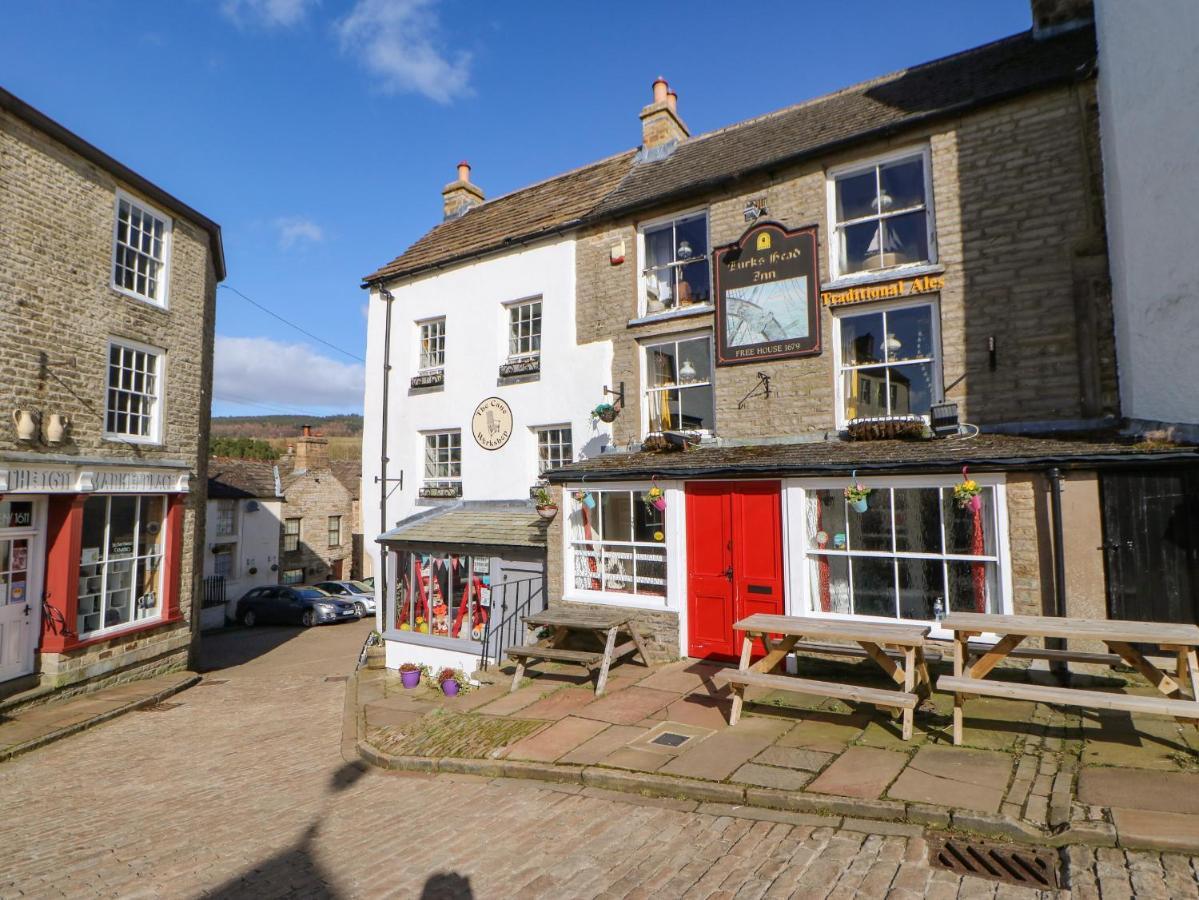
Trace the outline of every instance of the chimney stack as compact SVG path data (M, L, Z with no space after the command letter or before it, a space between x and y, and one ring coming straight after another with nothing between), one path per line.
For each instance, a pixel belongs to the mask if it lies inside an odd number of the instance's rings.
M671 90L665 79L660 76L653 82L653 98L651 104L643 108L640 114L643 134L642 143L643 154L662 147L666 150L689 136L689 130L678 114L677 105L677 93Z
M1042 39L1086 25L1094 20L1094 7L1093 0L1030 0L1033 24L1033 34L1036 39Z
M470 175L471 167L468 162L462 161L457 164L457 180L446 185L442 190L444 221L459 217L472 208L484 202L484 195L482 190L470 181Z
M328 441L318 433L314 434L310 425L302 425L302 436L295 441L293 463L295 471L300 472L316 469L328 468Z

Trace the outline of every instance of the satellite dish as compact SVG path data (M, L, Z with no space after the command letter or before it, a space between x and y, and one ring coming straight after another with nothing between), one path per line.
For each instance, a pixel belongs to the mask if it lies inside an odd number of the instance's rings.
M258 511L260 507L258 502L254 500L249 500L246 505L246 512L254 512Z

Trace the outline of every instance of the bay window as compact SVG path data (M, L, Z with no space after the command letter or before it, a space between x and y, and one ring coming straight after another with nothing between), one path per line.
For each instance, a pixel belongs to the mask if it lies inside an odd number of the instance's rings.
M928 416L932 404L939 401L941 392L939 370L936 304L923 303L874 307L860 311L839 311L836 315L839 421L840 426L853 419L886 416Z
M712 371L712 342L710 334L644 345L646 419L648 432L657 433L666 431L711 432L714 426L714 405Z
M578 590L665 598L667 562L665 504L662 500L656 501L647 490L605 489L570 491L569 537L574 586Z
M805 485L802 494L802 518L804 529L802 572L811 612L934 622L950 612L1004 613L1000 589L1001 561L999 548L1001 485L981 484L977 503L958 504L951 481L896 484L876 479L860 479L871 489L864 512L856 512L844 495L844 483Z
M84 503L83 514L76 631L80 637L158 617L161 613L163 538L166 498L162 496L122 496L90 496Z
M872 273L900 266L935 263L935 249L928 151L922 149L833 171L829 179L829 203L835 244L829 253L833 278Z
M392 625L399 631L477 642L483 639L490 611L490 559L440 553L424 553L404 550L397 553L397 583Z
M703 211L644 227L641 233L643 253L641 315L667 312L694 304L707 304L711 302L707 211Z

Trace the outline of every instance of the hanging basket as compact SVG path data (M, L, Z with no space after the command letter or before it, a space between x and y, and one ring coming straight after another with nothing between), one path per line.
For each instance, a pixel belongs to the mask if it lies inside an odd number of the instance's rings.
M926 423L921 417L901 416L888 416L854 419L848 423L846 429L848 438L852 440L887 440L891 439L918 440L926 437L928 430Z
M861 498L859 499L850 499L849 504L852 510L858 513L865 513L868 508L868 498Z

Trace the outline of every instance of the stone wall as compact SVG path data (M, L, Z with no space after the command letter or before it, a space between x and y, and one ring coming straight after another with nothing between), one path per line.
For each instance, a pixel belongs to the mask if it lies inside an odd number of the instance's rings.
M352 534L355 529L355 506L351 493L329 469L318 468L292 474L284 477L284 502L281 514L284 519L301 518L299 545L296 551L284 552L282 533L280 540L280 574L289 569L304 568L304 583L333 578L333 564L343 560L342 579L351 578L353 545ZM341 543L335 547L328 547L328 520L329 516L341 516Z

